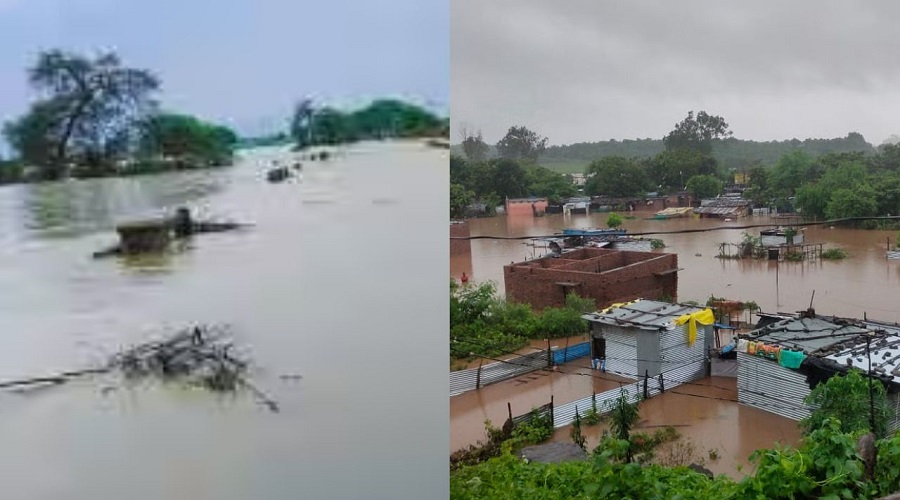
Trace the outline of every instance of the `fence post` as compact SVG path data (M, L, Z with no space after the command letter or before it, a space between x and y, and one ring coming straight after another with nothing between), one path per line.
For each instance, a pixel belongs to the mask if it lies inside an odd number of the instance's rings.
M592 408L595 413L597 411L596 402L596 392L593 392L592 390Z
M480 389L480 382L482 369L483 361L484 358L480 358L480 361L479 366L477 371L476 382L476 390Z
M553 395L551 395L550 408L551 424L555 426L554 409L554 404Z
M659 380L660 392L663 393L665 392L664 381L662 373L660 373L659 376Z
M548 337L547 342L548 369L549 367L550 369L553 365L553 357L550 343L550 339Z
M512 403L508 402L508 410L509 420L511 421L513 420L511 408L511 404Z
M645 376L643 386L643 395L644 399L648 399L648 385L649 371L645 369Z

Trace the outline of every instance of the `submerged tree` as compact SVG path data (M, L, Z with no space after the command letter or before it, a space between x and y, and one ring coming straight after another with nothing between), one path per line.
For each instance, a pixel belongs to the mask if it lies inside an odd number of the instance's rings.
M5 131L10 143L17 148L22 159L42 168L43 177L55 178L65 174L69 163L73 160L94 164L106 162L128 147L129 131L134 129L135 121L156 106L150 95L159 88L159 80L148 71L124 67L116 53L106 53L92 59L81 55L55 50L40 53L37 63L29 70L29 80L32 86L43 94L41 99L34 103L26 114L17 121L7 126Z
M233 150L237 142L237 136L233 131L226 127L206 123L192 116L163 113L146 118L141 125L141 149L145 155L160 155L165 157L190 158L210 164L221 165L231 162Z

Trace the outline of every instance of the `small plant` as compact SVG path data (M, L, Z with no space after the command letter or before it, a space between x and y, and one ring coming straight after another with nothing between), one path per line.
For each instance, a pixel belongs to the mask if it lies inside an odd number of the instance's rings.
M718 459L719 457L719 453L717 449L713 448L708 451L708 455L710 460L714 461Z
M512 432L512 440L515 445L538 444L545 441L551 437L553 432L553 423L550 414L546 412L542 412L538 409L532 409L529 420L518 424L514 428Z
M662 249L666 247L665 242L661 239L652 239L650 240L651 244L651 248L654 249Z
M586 425L591 426L598 424L602 420L602 415L598 411L596 402L596 398L592 398L591 407L592 408L588 409L583 418L583 421Z
M830 260L839 260L847 258L848 256L847 252L842 249L838 248L831 248L822 252L822 258Z
M788 251L785 255L785 260L795 262L804 260L804 256L803 253L796 251Z
M624 219L619 215L614 212L610 213L607 219L607 226L612 229L614 229L622 225Z

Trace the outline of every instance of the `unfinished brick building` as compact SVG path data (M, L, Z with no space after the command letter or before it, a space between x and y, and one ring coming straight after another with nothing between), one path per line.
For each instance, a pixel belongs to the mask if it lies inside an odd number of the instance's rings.
M548 307L559 307L565 304L565 297L572 291L580 296L595 299L597 308L604 308L614 303L633 300L639 298L677 300L677 254L610 250L598 248L584 248L565 253L559 258L547 257L503 266L506 297L510 301L530 304L536 311Z

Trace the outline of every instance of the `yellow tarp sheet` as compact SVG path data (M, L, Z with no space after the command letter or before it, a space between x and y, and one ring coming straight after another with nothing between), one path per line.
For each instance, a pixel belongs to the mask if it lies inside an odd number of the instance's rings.
M696 340L697 334L697 323L707 326L714 324L715 318L713 311L708 308L705 310L693 313L683 315L675 320L675 323L678 327L688 322L688 345L692 347Z

